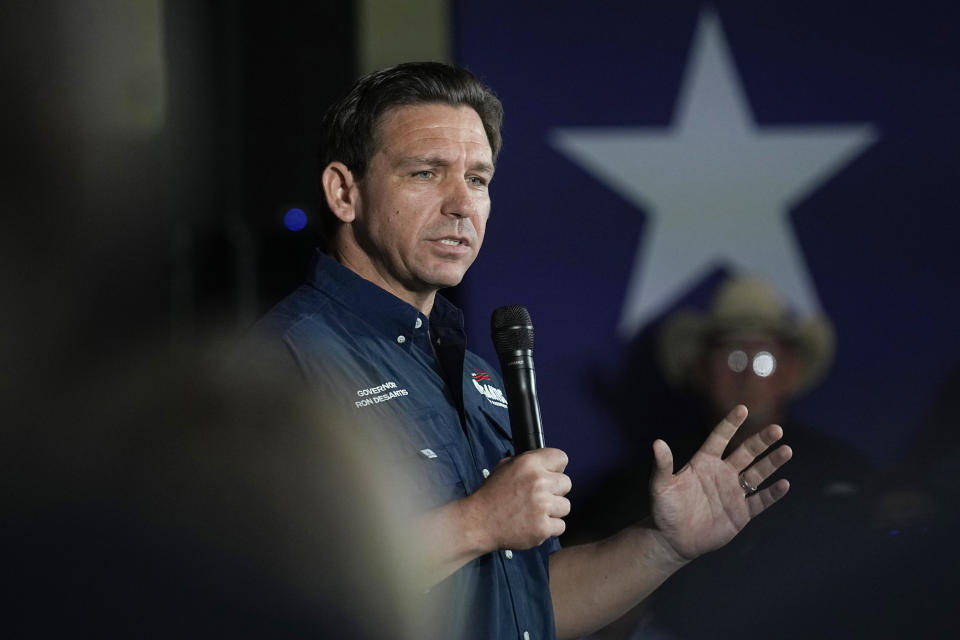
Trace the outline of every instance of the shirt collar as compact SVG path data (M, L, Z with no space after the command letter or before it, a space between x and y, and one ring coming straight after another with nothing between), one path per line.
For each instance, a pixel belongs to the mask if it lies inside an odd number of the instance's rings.
M427 331L431 323L435 330L442 328L463 334L463 314L457 307L438 294L429 319L419 312L416 308L373 283L363 278L328 255L318 250L315 255L310 269L309 284L327 293L330 297L359 315L369 324L398 341L400 336L405 337L401 344L411 345L415 330Z

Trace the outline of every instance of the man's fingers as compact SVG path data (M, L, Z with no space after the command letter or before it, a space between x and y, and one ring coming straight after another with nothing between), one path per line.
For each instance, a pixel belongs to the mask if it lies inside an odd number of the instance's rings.
M560 472L564 471L568 463L568 457L566 453L560 449L548 447L529 451L520 455L527 456L532 456L539 459L544 469L549 471Z
M769 487L747 497L746 499L751 519L754 518L785 495L791 486L786 479L781 479Z
M563 496L570 492L572 488L572 480L567 474L558 473L556 476L556 485L553 491L554 495Z
M552 503L548 515L555 518L562 518L567 516L571 511L571 504L570 500L559 495Z
M560 537L564 533L566 528L566 524L564 520L560 518L551 518L551 525L552 529L549 535L553 537Z
M672 451L665 441L658 439L653 442L653 449L655 461L655 467L651 481L655 483L672 475L674 462Z
M767 426L759 432L748 438L727 457L726 461L738 471L742 471L751 465L757 457L769 448L773 444L783 437L783 429L778 425L773 424Z
M786 445L782 445L766 456L745 470L741 472L742 477L751 487L758 487L778 469L792 457L792 449Z
M700 450L708 455L721 456L727 445L747 416L747 408L743 405L736 405L727 415L714 429L710 434Z

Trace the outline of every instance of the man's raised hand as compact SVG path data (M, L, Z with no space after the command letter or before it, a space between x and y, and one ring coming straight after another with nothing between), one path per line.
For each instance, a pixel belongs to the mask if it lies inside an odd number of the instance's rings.
M782 479L756 493L745 489L741 481L750 487L758 487L793 455L791 449L784 444L757 462L758 457L782 437L784 431L777 425L770 425L747 439L724 459L723 452L736 431L746 418L747 408L739 404L719 423L687 465L674 474L672 451L662 439L653 443L656 466L651 479L652 514L655 526L678 561L687 561L726 544L754 517L786 494L789 488L788 480Z

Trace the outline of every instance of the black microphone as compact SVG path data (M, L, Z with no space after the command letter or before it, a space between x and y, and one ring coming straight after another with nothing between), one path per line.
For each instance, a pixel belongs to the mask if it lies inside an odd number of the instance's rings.
M525 307L517 305L496 308L491 317L491 333L502 371L515 449L517 454L544 447L544 440L539 406L537 399L533 358L534 331L529 313Z

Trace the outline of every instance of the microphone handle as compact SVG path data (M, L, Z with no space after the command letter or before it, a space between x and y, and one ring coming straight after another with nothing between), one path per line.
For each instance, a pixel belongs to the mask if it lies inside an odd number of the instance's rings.
M536 389L535 373L533 363L532 350L518 350L504 355L501 364L515 450L517 454L544 447L544 439L541 418Z

